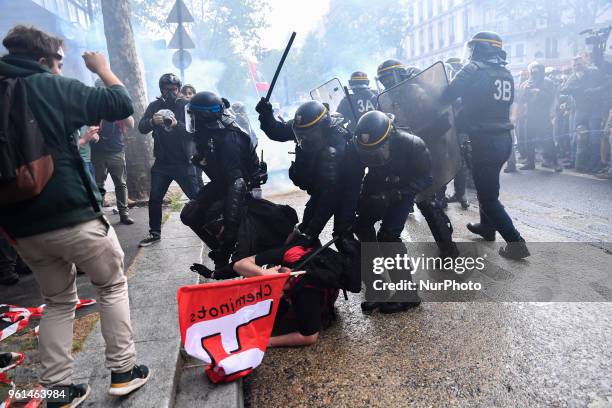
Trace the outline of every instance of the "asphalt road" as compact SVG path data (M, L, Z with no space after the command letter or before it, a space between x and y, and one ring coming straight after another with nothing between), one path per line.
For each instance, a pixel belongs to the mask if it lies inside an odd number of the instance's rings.
M261 366L246 379L246 405L254 407L318 406L445 407L612 407L612 303L441 303L425 302L417 309L396 315L362 314L359 307L361 295L351 295L349 301L337 300L337 323L321 335L317 344L305 349L269 349ZM501 198L517 227L528 241L550 242L577 241L595 243L580 259L565 259L557 261L589 266L589 254L606 255L596 245L612 242L612 183L581 175L540 171L503 175ZM473 241L490 246L495 244L480 241L467 231L464 224L477 219L477 204L464 211L452 203L448 211L455 229L454 235L458 241ZM403 238L415 241L431 239L426 225L418 211L408 219ZM513 264L503 260L496 261L515 274L523 274L528 266L541 269L554 260L534 250L527 264ZM273 198L293 204L300 213L306 197L299 192ZM602 268L612 275L612 254Z

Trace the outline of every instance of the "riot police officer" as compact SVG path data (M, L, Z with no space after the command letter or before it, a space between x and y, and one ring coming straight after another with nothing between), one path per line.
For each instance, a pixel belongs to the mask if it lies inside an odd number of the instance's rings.
M396 85L405 80L411 78L421 72L421 70L415 67L407 67L399 61L394 59L387 59L377 67L377 81L381 83L384 89L388 89L395 85Z
M418 200L417 205L427 223L434 238L440 249L440 255L443 257L456 257L459 253L455 244L452 239L452 224L450 220L443 210L443 206L433 196ZM380 64L377 70L377 78L382 84L386 90L396 85L419 74L421 70L415 67L405 67L400 61L389 59ZM419 86L413 86L410 92L420 95L427 99L425 92Z
M452 102L460 97L462 102L464 121L472 146L472 171L480 208L480 223L471 223L467 226L470 231L481 236L486 240L491 241L495 240L495 232L498 231L507 242L512 244L500 249L500 255L510 258L521 259L530 255L524 240L514 226L510 218L499 200L499 172L510 155L512 147L511 131L514 127L510 121L510 108L514 99L514 83L512 75L506 68L506 54L502 49L502 38L493 32L479 32L467 44L469 55L469 62L456 75L443 96L445 102Z
M226 111L230 106L228 101L212 92L199 92L194 96L186 107L186 127L188 132L192 133L196 147L196 153L191 160L201 168L210 180L199 192L195 201L189 203L183 210L181 214L182 221L193 229L212 249L209 255L214 262L217 269L227 264L234 248L245 201L250 190L262 183L261 165L249 135L235 123L235 118ZM204 227L204 221L212 203L223 201L223 209L218 236L211 237Z
M353 146L362 165L361 176L367 166L368 172L363 180L361 195L359 202L356 232L360 242L401 243L400 237L417 194L431 186L432 181L431 170L431 158L428 150L422 139L405 131L395 128L391 117L381 111L371 111L363 115L357 125L353 139ZM421 303L417 296L412 302L362 302L362 310L367 311L378 307L382 313L391 313L405 310ZM376 221L382 221L379 231L375 231Z
M319 235L332 216L334 217L333 235L338 236L335 245L341 252L351 252L355 242L351 230L355 217L354 211L359 194L360 184L359 172L355 161L348 158L349 151L347 147L350 141L350 133L341 126L342 118L331 115L327 107L318 101L310 101L303 104L297 109L294 119L287 122L281 122L274 117L271 105L262 98L256 108L260 115L261 128L270 139L277 141L288 141L292 140L296 141L295 158L289 170L289 176L293 183L301 189L306 191L310 196L305 208L302 221L296 229L293 240L308 246L317 242Z
M369 86L370 81L366 73L360 71L352 72L349 82L349 88L353 93L343 99L338 106L337 112L341 114L347 124L350 131L354 130L357 122L362 115L368 111L375 110L377 103L377 95Z

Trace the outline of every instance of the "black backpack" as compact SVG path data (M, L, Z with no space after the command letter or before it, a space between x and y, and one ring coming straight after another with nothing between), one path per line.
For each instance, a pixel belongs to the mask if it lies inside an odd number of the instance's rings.
M37 121L29 108L26 89L23 79L0 77L0 205L14 204L34 197L39 195L53 174L54 166L51 151L46 144L42 133Z

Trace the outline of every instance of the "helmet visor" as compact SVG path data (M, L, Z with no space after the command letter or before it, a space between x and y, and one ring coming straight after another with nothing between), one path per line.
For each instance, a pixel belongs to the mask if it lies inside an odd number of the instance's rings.
M303 152L310 152L315 151L319 149L324 146L325 137L324 130L321 126L317 125L307 128L300 128L293 125L293 129L295 136L297 144Z
M375 146L371 147L365 147L358 142L355 137L354 142L356 147L356 151L358 156L360 160L365 166L372 167L376 167L381 166L387 164L390 158L390 143L388 139Z
M187 132L190 133L195 133L196 129L195 119L195 115L189 108L189 104L188 104L186 105L185 106L185 127Z

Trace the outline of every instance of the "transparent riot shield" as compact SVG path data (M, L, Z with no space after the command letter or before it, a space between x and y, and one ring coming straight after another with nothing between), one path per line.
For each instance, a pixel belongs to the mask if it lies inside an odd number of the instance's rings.
M441 95L448 86L448 80L443 62L437 62L414 77L404 81L380 94L378 98L379 110L388 113L392 113L395 117L395 126L418 136L424 140L431 154L433 183L431 187L417 196L417 200L422 200L436 192L454 178L461 167L462 161L460 146L457 135L452 105L440 103Z
M344 90L340 81L338 78L334 78L309 92L312 99L328 105L331 113L337 112L338 107L345 96Z

